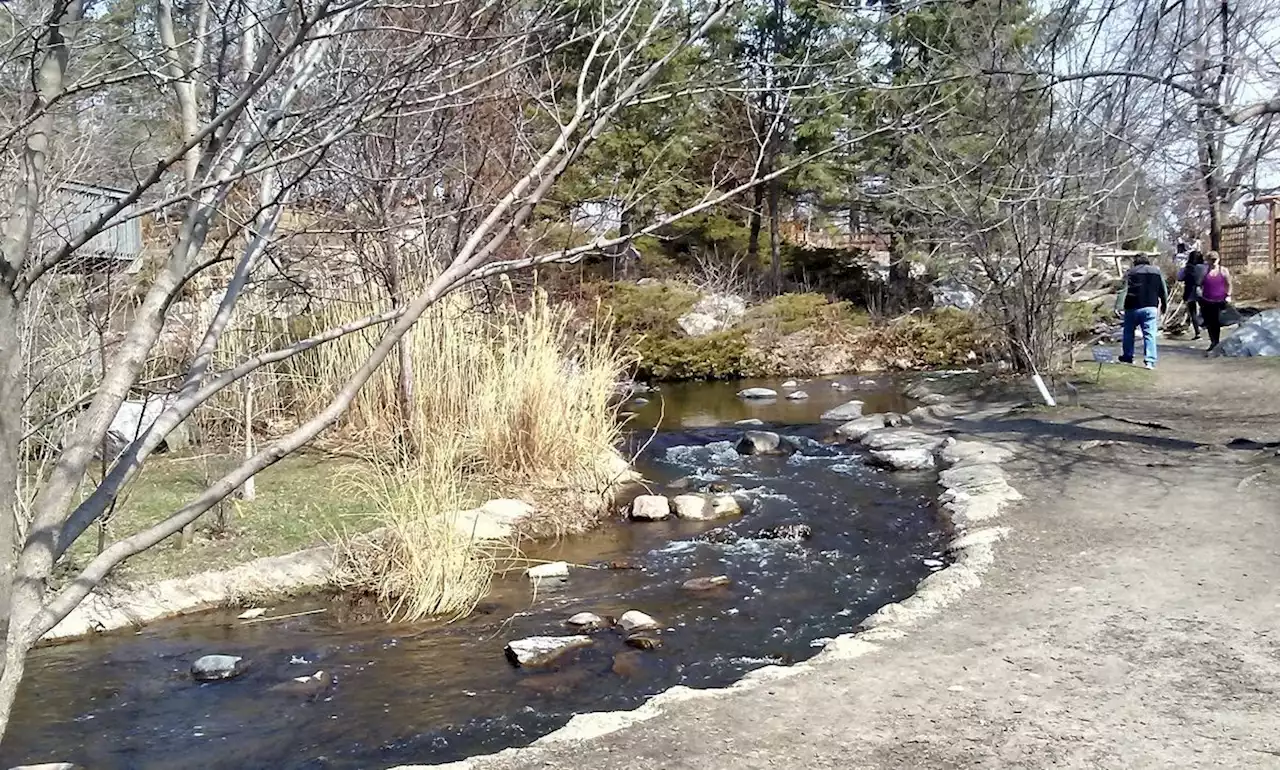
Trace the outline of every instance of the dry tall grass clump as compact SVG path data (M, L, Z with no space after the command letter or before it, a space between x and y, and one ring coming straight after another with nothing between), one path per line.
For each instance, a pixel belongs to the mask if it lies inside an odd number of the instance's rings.
M504 483L560 484L592 471L616 444L620 433L610 396L628 363L608 331L576 320L570 307L552 305L540 290L522 304L512 300L482 311L472 295L456 292L440 302L418 323L409 339L414 397L406 421L399 404L396 366L387 366L362 390L338 426L337 442L380 459L391 459L398 451L395 438L406 432L411 435L415 460L423 461L442 444L434 439L444 432L450 436L449 451L467 477L481 477ZM377 338L373 331L341 339L299 357L294 367L294 393L304 410L330 399L334 388L366 354ZM357 300L335 305L317 325L336 325L381 308L374 302Z
M454 518L465 505L462 491L465 481L444 450L429 454L427 461L404 466L383 466L360 485L362 493L370 497L384 526L371 534L346 539L342 546L340 584L370 593L388 608L390 619L412 621L434 616L461 617L471 612L488 591L503 545L476 540L456 526Z
M481 309L470 295L452 295L421 320L409 338L414 398L407 413L400 407L398 371L390 366L364 388L340 424L336 441L376 458L380 468L372 494L383 527L376 536L348 541L345 557L347 585L369 591L392 607L392 616L407 621L429 616L465 614L487 591L496 560L515 556L511 543L478 542L455 526L455 513L476 505L488 496L525 497L542 504L546 520L530 528L543 533L582 529L605 508L587 501L601 499L617 472L615 448L620 430L611 395L628 362L607 332L575 319L570 308L553 306L540 291L529 300ZM296 397L309 404L331 398L331 388L361 359L374 338L354 335L301 358L294 372ZM353 302L320 321L328 326L377 309L374 303Z

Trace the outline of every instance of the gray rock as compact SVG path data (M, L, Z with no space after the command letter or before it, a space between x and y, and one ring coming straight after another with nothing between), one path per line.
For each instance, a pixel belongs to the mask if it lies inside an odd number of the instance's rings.
M753 387L744 389L738 392L737 396L742 399L751 400L755 400L772 399L777 398L778 394L776 390L760 387Z
M797 390L787 395L787 400L804 400L809 398L809 394L801 390Z
M871 450L898 450L916 448L924 448L931 453L943 445L944 439L917 431L903 428L897 429L884 429L870 432L862 437L861 444Z
M191 667L191 675L198 681L218 681L237 677L248 671L249 663L244 657L220 654L204 655L196 660Z
M67 762L54 762L52 763L46 763L31 765L13 766L10 770L84 770L83 766Z
M681 585L684 590L695 592L701 592L713 590L726 587L730 585L732 581L728 576L721 575L719 576L694 578L686 581Z
M712 499L712 510L713 518L722 518L730 516L740 515L743 511L741 502L734 496L730 494L716 494Z
M765 424L762 420L755 418L746 419L737 421L733 424L741 426L762 426Z
M531 504L515 499L493 499L475 509L457 512L454 516L455 527L463 535L478 540L499 540L511 538L519 524L533 514L534 508Z
M886 427L885 415L879 414L873 414L851 420L843 424L836 429L836 434L848 440L858 441L873 431L882 429Z
M696 520L707 520L715 518L712 509L712 503L709 497L699 494L683 494L673 498L672 503L676 516L683 519Z
M978 302L978 295L973 289L957 281L940 281L930 286L934 307L950 307L962 310L971 310Z
M567 625L577 629L586 631L597 630L611 627L612 623L607 619L594 613L588 612L579 612L569 618L565 621Z
M952 444L941 447L938 452L938 458L945 466L954 467L979 463L1002 463L1007 461L1013 456L1011 451L985 442L971 441L958 441Z
M825 421L849 421L862 416L862 410L865 402L857 400L853 400L827 411L821 415L821 419Z
M913 424L912 417L894 412L884 413L884 426L893 428L897 427L910 426Z
M550 665L571 651L592 645L592 639L582 634L573 636L545 636L531 637L510 642L506 645L505 654L512 665L523 668L535 668Z
M724 527L714 528L699 535L697 539L706 542L724 544L729 544L737 542L741 538L736 532Z
M662 645L661 638L655 635L647 633L639 633L626 636L624 642L629 646L641 650L649 651L659 649Z
M278 692L313 700L318 698L326 692L333 683L333 677L325 671L317 671L311 675L296 677L271 687L271 692Z
M632 399L631 403L633 406L640 407L647 405L650 401L648 399L640 397Z
M567 579L569 576L569 565L565 562L559 561L536 565L527 569L526 574L531 580L556 579Z
M1280 308L1259 313L1240 324L1234 333L1222 340L1213 355L1232 357L1280 356Z
M789 389L798 387L799 383L795 380L788 380L781 384L782 389L783 388Z
M790 450L790 445L781 438L777 433L766 431L747 431L736 446L737 452L742 455L759 455L784 453Z
M669 517L671 513L669 500L664 496L652 495L640 495L632 502L630 518L634 520L651 521L663 520Z
M746 304L742 297L725 294L711 294L700 299L690 311L676 320L680 327L689 337L700 337L730 328L746 314Z
M626 635L630 635L638 632L654 630L660 628L660 624L655 619L648 615L637 610L627 610L618 620L618 625Z
M914 471L931 470L935 468L934 454L930 449L923 447L911 447L913 448L882 450L873 450L870 454L871 463L876 466L900 471Z

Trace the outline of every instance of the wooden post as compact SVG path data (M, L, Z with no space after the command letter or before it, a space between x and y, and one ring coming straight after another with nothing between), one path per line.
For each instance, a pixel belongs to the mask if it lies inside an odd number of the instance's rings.
M1274 198L1269 201L1268 212L1268 226L1270 266L1273 274L1280 272L1280 264L1278 264L1277 256L1276 209L1277 202Z

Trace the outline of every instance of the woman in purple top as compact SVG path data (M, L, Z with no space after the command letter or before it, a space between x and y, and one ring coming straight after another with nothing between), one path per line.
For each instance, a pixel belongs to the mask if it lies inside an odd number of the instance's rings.
M1210 251L1206 256L1207 270L1200 284L1199 303L1203 318L1203 325L1209 335L1210 345L1207 351L1211 351L1219 345L1221 328L1221 313L1231 299L1231 277L1228 269L1221 265L1218 252Z

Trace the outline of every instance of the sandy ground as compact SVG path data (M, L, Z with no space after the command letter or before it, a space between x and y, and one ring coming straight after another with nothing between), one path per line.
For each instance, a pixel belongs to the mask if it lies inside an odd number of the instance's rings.
M825 662L809 672L750 691L678 704L651 720L595 740L533 749L483 766L512 770L519 768L711 768L1276 768L1280 766L1280 459L1273 450L1228 448L1231 438L1280 441L1280 365L1205 359L1187 345L1166 345L1154 390L1083 395L1081 405L1058 411L1025 410L1000 418L964 424L964 431L982 439L1016 441L1021 454L1007 469L1026 498L1003 518L1012 530L981 586L906 636L859 660Z

